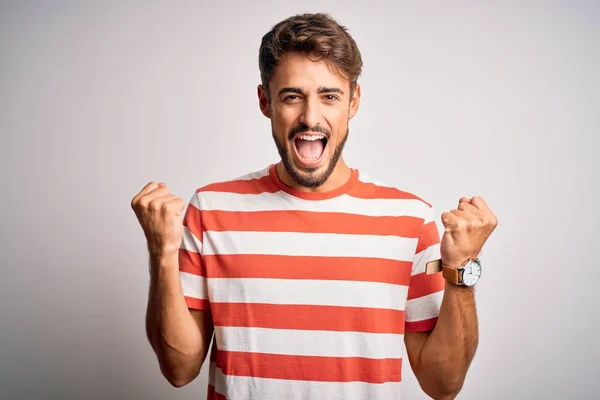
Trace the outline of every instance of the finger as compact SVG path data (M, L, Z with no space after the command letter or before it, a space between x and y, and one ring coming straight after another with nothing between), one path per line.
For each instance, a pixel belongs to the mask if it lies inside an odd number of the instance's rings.
M162 188L166 188L166 184L162 182L161 182L157 184L159 185L158 186Z
M158 197L150 201L148 208L154 212L169 213L171 210L172 206L169 205L170 201L177 199L177 196L172 194L168 194L163 196Z
M449 212L457 218L453 221L455 226L459 227L464 225L466 224L473 225L477 221L477 217L464 211L456 209L454 209Z
M444 227L446 227L450 225L455 221L456 217L452 213L448 212L444 212L441 216L442 224L443 222Z
M463 197L461 197L460 201L459 199L459 204L463 202L471 203L469 202L471 202L471 198Z
M471 204L480 210L484 212L486 212L490 211L490 210L487 204L484 200L484 199L478 196L474 196L471 200Z
M469 202L463 202L465 201L461 202L460 202L458 206L458 210L466 212L470 214L478 215L481 214L481 211Z
M157 199L159 199L168 195L169 195L169 193L168 189L164 188L158 188L158 185L157 188L152 191L141 198L139 202L141 206L147 206L152 202Z
M132 207L136 205L142 197L149 193L158 187L158 183L151 181L142 188L142 190L135 195L131 203Z
M471 219L472 217L472 215L462 210L456 209L452 209L454 210L450 210L450 213L457 217L462 218Z

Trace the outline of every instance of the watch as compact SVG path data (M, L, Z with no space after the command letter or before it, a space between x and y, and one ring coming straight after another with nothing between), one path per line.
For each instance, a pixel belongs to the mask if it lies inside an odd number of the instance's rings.
M442 265L443 278L456 285L472 287L477 283L481 276L482 268L480 260L476 258L474 259L468 259L467 261L457 268L450 267L446 265Z

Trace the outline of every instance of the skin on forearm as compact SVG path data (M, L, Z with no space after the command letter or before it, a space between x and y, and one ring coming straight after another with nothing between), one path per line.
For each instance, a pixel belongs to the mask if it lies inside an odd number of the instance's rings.
M178 259L175 255L167 257L152 256L150 272L151 279L146 318L146 331L149 341L157 356L163 375L175 386L182 386L195 378L198 374L207 350L203 345L204 341L197 323L189 311L182 292L179 278Z
M433 398L454 398L462 387L469 366L475 354L478 343L478 323L475 305L474 288L459 286L446 282L446 287L437 323L434 329L425 339L416 364L419 381L424 391Z

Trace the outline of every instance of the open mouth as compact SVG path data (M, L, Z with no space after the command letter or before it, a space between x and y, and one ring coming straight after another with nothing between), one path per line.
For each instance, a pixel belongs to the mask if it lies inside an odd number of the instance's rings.
M314 164L319 162L322 158L328 141L326 136L322 134L304 133L296 135L293 141L296 154L301 161L306 164Z

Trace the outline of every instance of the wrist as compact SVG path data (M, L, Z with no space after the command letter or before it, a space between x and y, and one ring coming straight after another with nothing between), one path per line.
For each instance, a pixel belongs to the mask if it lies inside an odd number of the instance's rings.
M451 282L447 280L446 279L445 286L445 291L449 293L455 293L460 296L462 294L467 296L472 295L474 295L475 291L475 286L469 286L457 284Z
M467 256L463 257L451 258L446 259L442 258L441 261L442 266L448 267L453 269L457 269L461 267L463 267L471 260L478 260L478 256L476 255L474 256Z
M179 250L174 251L165 249L149 248L150 262L152 269L178 269L179 259Z

